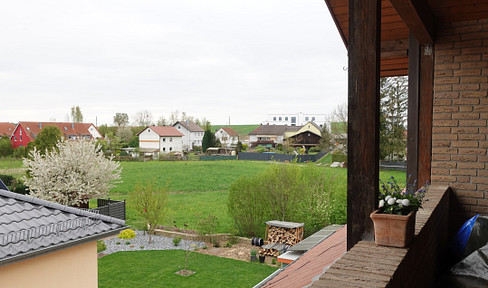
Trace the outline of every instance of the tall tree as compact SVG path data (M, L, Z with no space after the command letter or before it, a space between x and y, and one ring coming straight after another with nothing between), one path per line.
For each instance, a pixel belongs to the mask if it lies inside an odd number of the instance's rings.
M71 107L71 114L72 122L77 123L82 123L83 121L83 116L81 110L79 106L75 106Z
M380 78L381 115L380 113L380 159L390 159L388 160L402 159L406 152L406 135L405 137L408 99L408 79L405 77Z
M163 126L167 125L167 121L165 117L163 116L165 115L161 115L157 122L158 127L159 126Z
M134 117L135 120L134 121L136 125L144 127L149 126L153 124L152 115L150 111L146 110L136 113L136 114Z
M36 137L33 143L33 145L40 154L43 155L55 148L58 142L62 139L62 135L63 135L61 131L58 127L54 126L45 126L39 133Z
M332 136L329 130L327 123L324 123L324 124L321 130L322 137L320 141L319 146L323 151L328 152L329 152L330 148L332 145Z
M347 154L348 136L348 109L347 104L344 103L335 107L332 113L331 118L331 132L333 140L337 145L342 152L342 153Z
M215 136L215 135L211 130L209 126L205 130L204 135L202 141L202 151L205 152L210 147L215 147L219 146L219 144L218 140Z
M5 157L9 156L13 154L13 148L11 147L11 143L9 137L7 136L2 136L0 139L0 157Z
M116 113L116 114L113 119L114 124L119 127L124 127L128 125L129 121L129 116L125 113Z

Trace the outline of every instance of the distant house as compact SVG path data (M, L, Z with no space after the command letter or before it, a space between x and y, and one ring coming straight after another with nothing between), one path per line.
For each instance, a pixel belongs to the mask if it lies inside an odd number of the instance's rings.
M304 147L308 151L309 148L314 147L319 145L322 138L321 128L313 122L309 122L304 125L297 131L287 136L288 145L292 147Z
M263 124L277 125L298 126L302 126L309 122L313 122L321 127L327 123L327 114L315 114L293 113L289 113L287 114L268 114L266 120Z
M183 142L183 137L184 135L175 128L170 126L149 126L137 134L139 137L139 147L141 152L146 153L159 153L182 152Z
M58 127L61 131L65 140L90 139L95 139L102 138L102 136L96 127L91 123L80 123L58 122L19 122L13 132L10 139L12 147L15 148L22 146L27 146L29 142L35 141L34 140L44 127L51 126Z
M239 140L239 136L237 132L235 132L232 128L228 127L223 127L216 131L215 136L220 142L223 148L224 147L228 147L226 148L234 147L236 146Z
M78 287L91 287L96 288L98 284L97 257L97 240L114 235L127 228L123 220L118 219L98 214L3 190L0 190L0 271L1 287L47 287L51 288Z
M14 130L16 125L12 123L4 122L0 122L0 137L8 136L9 137L11 136Z
M172 125L177 129L177 130L183 134L182 141L183 139L183 150L189 151L193 150L193 147L198 146L202 146L202 142L205 131L201 127L195 123L187 120L188 121L179 121Z
M277 125L271 125L268 124L264 125L260 125L254 130L249 133L249 144L253 147L261 146L270 148L274 148L277 144L282 144L287 134L293 133L298 131L301 127L297 126Z

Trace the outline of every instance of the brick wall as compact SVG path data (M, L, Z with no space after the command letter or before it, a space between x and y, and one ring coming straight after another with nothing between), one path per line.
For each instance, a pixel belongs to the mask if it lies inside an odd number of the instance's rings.
M488 20L454 23L439 29L435 46L435 59L432 158L432 181L451 185L454 196L450 201L455 204L450 211L456 226L463 222L469 217L476 214L488 215L488 156L487 152L488 144L488 94Z

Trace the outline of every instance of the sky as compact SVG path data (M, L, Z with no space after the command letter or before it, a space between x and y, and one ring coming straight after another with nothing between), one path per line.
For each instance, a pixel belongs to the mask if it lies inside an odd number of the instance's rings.
M70 121L71 106L80 106L85 122L112 125L115 113L128 113L131 123L138 112L149 111L155 123L161 117L169 118L172 112L179 111L199 119L205 118L215 124L256 124L265 122L269 114L330 114L334 107L347 102L347 52L327 7L323 0L132 0L89 0L77 1L55 0L1 0L0 8L0 122L37 121Z

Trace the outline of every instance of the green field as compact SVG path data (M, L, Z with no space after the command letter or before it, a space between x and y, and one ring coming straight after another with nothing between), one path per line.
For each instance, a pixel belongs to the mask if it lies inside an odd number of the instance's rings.
M146 251L118 252L98 259L99 288L143 287L181 287L252 287L274 272L277 268L263 264L246 262L202 254L195 252L191 254L187 269L197 272L189 276L181 276L174 273L185 268L185 250L167 250L165 251Z
M242 175L254 175L263 171L271 164L266 162L248 161L171 161L133 162L121 162L122 170L122 182L108 194L111 198L120 200L127 199L128 203L127 212L127 224L136 229L140 229L144 226L142 221L130 204L127 193L133 188L137 181L142 181L151 179L162 185L169 184L171 193L166 220L161 224L169 226L176 226L180 228L196 229L196 225L200 218L205 217L211 214L217 217L219 223L216 233L230 233L235 232L235 222L227 213L227 200L228 190L231 184ZM0 174L8 174L20 178L23 174L21 160L1 160L0 165ZM405 172L399 171L380 171L380 178L385 181L391 176L395 176L401 186L405 184ZM335 168L321 167L321 169L334 169L339 181L347 182L347 168ZM93 199L89 206L94 207L97 203ZM343 195L347 193L344 188Z
M224 127L230 127L240 135L246 135L248 134L259 126L259 124L253 124L249 125L212 125L212 131L216 131L221 128Z

